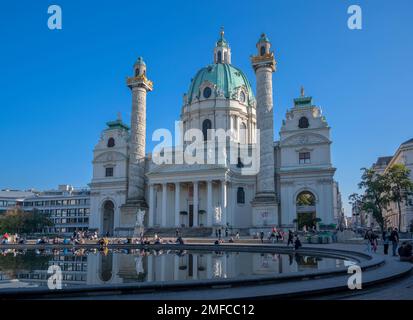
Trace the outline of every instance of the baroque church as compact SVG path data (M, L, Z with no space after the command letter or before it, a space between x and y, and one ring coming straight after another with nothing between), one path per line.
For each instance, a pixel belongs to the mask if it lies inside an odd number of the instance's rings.
M94 149L93 168L93 178L90 184L91 197L90 229L98 230L102 234L124 236L133 234L138 210L145 210L144 223L146 230L161 232L180 228L193 231L193 235L211 235L214 229L224 227L247 234L270 230L274 227L286 229L318 227L335 227L341 214L341 201L338 186L334 179L335 170L331 160L331 149L330 128L319 107L313 104L312 97L305 95L304 89L287 112L279 134L279 141L274 141L273 86L272 78L277 66L268 37L263 33L256 44L256 55L251 57L251 64L256 76L256 87L255 94L244 72L231 64L231 49L222 31L213 51L213 63L202 68L195 74L184 97L180 115L181 131L184 135L192 129L198 129L202 134L202 149L207 153L212 130L221 129L230 132L229 145L238 151L237 161L228 161L204 164L172 163L157 163L155 156L170 154L172 159L178 159L181 151L188 145L187 141L164 149L157 155L146 152L146 97L153 89L153 83L148 79L146 65L142 58L138 58L133 68L133 75L127 78L127 86L131 89L132 102L131 125L127 125L119 118L108 123ZM240 156L241 147L251 152L255 150L258 163L256 172L245 175L244 158Z

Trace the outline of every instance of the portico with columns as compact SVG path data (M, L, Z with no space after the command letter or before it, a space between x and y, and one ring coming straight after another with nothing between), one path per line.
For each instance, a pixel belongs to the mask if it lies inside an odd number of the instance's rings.
M196 175L192 176L188 173L188 169L181 168L177 165L166 168L157 168L147 173L148 181L148 204L149 208L147 222L149 227L161 227L165 228L178 227L205 227L224 226L231 223L228 211L230 210L229 201L230 193L229 191L230 179L225 168L201 171L197 171ZM166 174L166 171L176 171L170 174Z

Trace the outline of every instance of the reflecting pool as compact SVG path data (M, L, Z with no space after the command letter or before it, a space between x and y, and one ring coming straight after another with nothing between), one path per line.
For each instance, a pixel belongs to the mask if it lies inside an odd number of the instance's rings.
M294 254L263 253L245 252L227 252L159 250L142 250L138 249L114 250L81 249L77 250L64 249L58 250L21 250L9 249L0 251L0 291L11 288L28 287L47 287L48 270L51 265L58 265L62 271L63 287L95 285L127 284L156 281L173 281L228 278L239 278L249 276L267 276L291 273L309 270L317 270L337 268L354 264L354 261L335 258Z

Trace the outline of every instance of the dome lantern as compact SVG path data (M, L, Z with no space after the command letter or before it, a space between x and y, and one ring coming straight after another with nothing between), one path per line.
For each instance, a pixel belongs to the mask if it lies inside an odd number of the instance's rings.
M216 43L216 45L214 49L214 63L216 64L220 63L229 64L231 63L231 50L228 43L224 37L224 28L222 27L221 26L220 37Z

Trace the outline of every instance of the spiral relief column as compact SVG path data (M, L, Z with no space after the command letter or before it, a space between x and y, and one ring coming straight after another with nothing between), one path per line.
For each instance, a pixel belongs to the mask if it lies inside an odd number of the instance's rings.
M274 120L273 107L272 78L272 74L276 69L276 62L274 58L274 53L269 51L271 46L269 41L265 34L262 34L257 44L258 54L250 59L256 75L257 113L257 129L259 129L259 141L256 142L260 144L260 168L257 175L256 194L252 202L253 210L253 226L272 226L277 224L278 205L276 196L275 183L274 141L274 130L273 126Z

